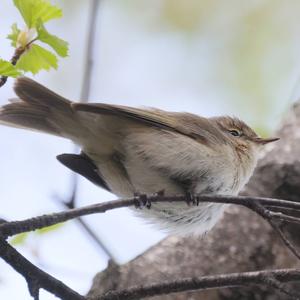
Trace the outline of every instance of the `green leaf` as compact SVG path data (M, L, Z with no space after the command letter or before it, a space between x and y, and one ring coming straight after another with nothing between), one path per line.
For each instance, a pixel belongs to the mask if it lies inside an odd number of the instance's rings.
M31 27L32 15L32 0L14 0L14 4L17 8L21 14L26 24L29 28Z
M57 69L57 58L53 53L38 45L34 44L30 46L30 47L20 58L16 66L17 68L27 72L32 72L30 73L34 74L38 73L41 70L43 69L48 71L51 67Z
M16 77L22 74L21 73L21 72L17 70L17 68L8 61L7 61L0 59L0 74L1 76Z
M43 229L39 229L35 232L38 234L43 234L51 232L56 230L62 227L65 223L60 223L46 227L42 228Z
M29 233L27 232L25 233L21 233L15 236L11 239L10 239L9 243L13 246L15 246L19 245L24 244L26 240L28 237Z
M11 40L11 45L16 48L17 46L17 40L19 35L21 31L22 30L18 29L17 24L15 23L11 26L12 32L6 37Z
M35 24L37 20L41 19L44 23L52 19L58 18L62 17L62 10L58 7L51 4L50 1L45 0L30 0L35 3L36 3L33 16L33 21ZM27 0L25 1L31 1L29 0ZM25 0L21 0L23 1Z
M53 48L56 52L56 53L62 57L64 57L68 56L68 43L54 35L51 35L46 29L40 19L37 24L38 39L43 42L47 44Z
M21 14L28 28L32 28L36 26L37 20L41 19L43 21L41 22L46 22L50 20L55 18L59 18L63 15L61 9L56 6L52 5L49 1L45 0L14 0L14 4L17 8Z

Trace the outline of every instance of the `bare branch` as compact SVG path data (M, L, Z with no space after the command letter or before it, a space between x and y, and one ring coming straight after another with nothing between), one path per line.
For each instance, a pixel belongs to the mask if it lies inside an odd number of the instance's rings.
M267 285L271 287L276 289L282 293L287 295L292 298L290 299L299 300L300 296L299 294L292 290L287 288L283 283L278 280L273 276L271 274L266 276L265 275L264 281Z
M289 295L293 299L300 299L300 295L284 287L282 283L294 281L298 281L300 278L300 270L294 269L281 269L279 270L269 270L250 272L226 274L211 276L206 276L195 278L188 278L143 286L134 287L118 291L111 291L99 297L91 297L87 300L116 300L114 299L131 300L142 299L142 298L186 291L196 290L217 289L229 287L233 287L255 285L267 285Z
M25 51L27 48L31 43L31 42L24 47L20 47L16 48L13 56L10 61L12 65L16 65L17 62L21 56ZM8 77L6 76L1 76L0 79L0 89L7 81Z
M269 214L271 218L276 219L280 221L284 222L284 221L292 223L300 224L300 219L297 217L287 215L281 212L276 212L270 211Z
M91 79L93 63L93 57L94 45L97 38L96 37L96 33L97 25L96 27L97 15L99 10L100 0L93 0L91 5L89 21L88 30L88 35L86 44L85 67L83 74L83 80L80 97L81 102L87 102L89 98L91 88Z
M146 206L153 202L172 202L185 201L189 200L184 196L178 196L166 197L158 194L153 196L140 195L140 199L135 198L131 199L117 200L87 206L57 213L49 214L38 217L28 219L21 221L8 222L0 225L0 233L5 237L11 236L23 232L31 231L53 225L86 215L98 213L103 213L109 210L124 207L135 206L139 207L142 201ZM300 254L297 250L284 234L278 224L272 216L271 212L263 206L274 206L279 207L300 209L300 203L286 200L267 198L256 197L238 196L234 197L228 196L221 196L217 195L213 196L197 195L199 196L193 196L197 205L201 202L228 203L244 206L252 210L269 222L272 227L276 230L287 247L300 259ZM284 221L289 222L289 218L285 218Z
M62 283L36 267L24 258L12 247L3 239L12 235L45 227L86 215L101 213L118 208L131 206L142 207L157 202L170 202L187 201L186 196L177 196L169 197L161 195L148 196L142 195L137 198L111 201L87 206L80 208L75 208L67 211L45 215L21 221L7 222L0 224L0 233L3 237L0 242L0 256L16 269L16 271L22 274L27 280L30 292L34 299L38 299L39 289L43 288L55 294L58 290L52 291L53 285L58 286L59 293L75 293L74 298L61 297L61 299L84 299L82 296L71 290ZM96 299L139 299L150 296L183 291L198 289L220 288L232 286L243 286L252 284L267 285L280 291L290 296L294 299L300 299L298 295L286 288L282 283L287 281L300 280L300 270L289 269L274 271L267 271L211 276L206 276L199 278L190 278L146 286L132 288L118 292L110 292ZM286 200L256 197L238 196L234 197L224 196L208 196L203 195L193 197L197 205L201 202L230 203L244 206L254 211L269 222L280 235L285 243L294 253L299 259L300 256L283 233L277 221L284 222L289 220L289 218L282 220L277 218L278 214L273 215L271 211L265 208L265 206L270 206L287 208L300 209L300 203Z
M255 285L266 285L276 289L279 291L288 295L293 299L300 299L300 296L292 290L287 288L283 283L300 280L300 270L294 269L280 269L282 270L258 271L254 272L236 273L212 276L205 276L197 278L188 278L166 282L136 287L119 291L111 291L100 297L92 298L88 298L88 300L110 300L119 299L126 300L141 299L147 297L160 295L194 290L217 289L222 288ZM30 292L35 300L39 299L39 290L43 288L61 299L84 300L86 298L71 289L63 283L35 266L31 263L19 253L3 239L0 239L0 256L18 272L24 276L28 284Z
M84 300L85 298L67 286L63 283L37 267L30 262L2 238L0 238L0 257L4 260L26 279L29 289L31 295L35 300L39 299L39 293L40 287L48 291L61 299Z
M113 254L110 250L94 231L82 218L78 217L77 220L79 224L92 239L95 243L107 256L109 258L115 262L116 260L115 256ZM72 208L72 205L75 205L74 201L66 202L62 200L58 199L57 199L61 205L62 204L65 207L71 209L76 208L73 206ZM77 184L73 186L76 190ZM74 194L74 190L73 188L73 192Z
M20 221L7 222L3 224L0 224L0 233L6 237L24 232L31 231L60 223L83 216L99 213L103 213L109 210L125 207L136 206L140 205L135 197L130 199L125 199L109 201L102 203L95 204L79 208L76 208L61 212L44 215ZM234 204L244 206L255 211L253 204L254 201L264 206L273 206L287 208L291 208L300 210L300 203L286 200L258 197L238 196L202 195L193 197L197 203L204 202ZM155 195L147 197L147 202L153 203L160 202L186 202L186 196L167 196Z
M273 228L279 235L284 243L299 260L300 258L300 254L298 251L285 235L283 231L282 230L281 225L283 221L288 221L292 218L293 222L294 222L295 217L284 218L282 217L283 213L280 217L279 222L278 224L278 220L274 219L274 213L270 211L264 207L259 203L257 201L253 201L251 205L252 206L252 210L254 211L263 218L269 222L269 223ZM275 213L276 218L278 217L277 213Z
M91 80L93 65L93 56L94 45L97 39L96 34L96 29L98 29L96 25L97 17L99 10L100 0L93 0L90 7L89 25L87 30L88 34L86 45L85 63L84 65L83 78L80 96L80 102L88 102L89 97L91 88ZM115 261L115 258L113 254L101 239L83 219L79 218L77 220L82 227L88 235L92 238L95 243L106 255L111 260ZM59 200L60 204L64 205L67 208L72 209L76 207L76 203L78 184L78 174L72 172L72 183L71 192L68 200ZM79 147L75 146L75 151L77 151Z

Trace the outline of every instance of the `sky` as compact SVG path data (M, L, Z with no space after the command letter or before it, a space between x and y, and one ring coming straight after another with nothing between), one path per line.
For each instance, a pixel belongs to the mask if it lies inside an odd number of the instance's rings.
M231 76L234 68L225 61L229 50L228 43L233 39L234 31L224 36L225 28L234 28L246 8L238 14L226 17L221 14L222 6L214 8L220 21L210 20L212 26L207 26L193 36L165 27L161 31L143 20L156 20L155 12L160 1L154 1L150 9L135 15L117 1L102 1L97 21L95 47L93 51L93 62L90 101L139 106L150 106L175 111L187 111L205 116L227 114L240 116L254 125L257 115L263 110L258 102L234 102L233 91L238 84ZM74 145L69 141L56 137L0 126L1 145L0 150L0 217L9 220L18 220L63 209L57 199L68 199L72 182L71 173L55 159L57 154L74 152ZM19 251L40 267L61 280L80 293L86 293L95 274L107 266L107 257L82 229L77 222L73 221L63 225L59 230L42 235L31 234L25 244L17 247ZM35 76L26 74L71 100L78 101L82 82L90 1L54 1L62 7L65 16L60 20L51 21L47 28L70 43L69 57L60 61L58 70L43 72ZM126 263L165 237L164 233L135 217L129 209L120 209L101 215L95 215L83 218L93 228L120 263ZM268 130L275 128L292 95L293 100L297 97L297 82L300 71L300 61L296 59L300 43L293 42L298 33L296 30L291 38L292 52L288 48L289 57L282 49L276 57L270 57L261 69L265 80L272 89L272 93L266 94L270 97L276 95L271 115L266 115ZM30 299L24 279L0 260L0 299ZM23 23L11 0L2 0L0 15L0 39L1 43L0 58L9 59L13 51L5 37L9 33L11 24L15 22ZM100 189L84 179L80 177L77 201L78 206L116 199L114 195ZM0 105L7 103L7 99L14 97L12 88L13 80L9 80L7 84L0 89ZM279 81L276 75L286 60L289 67L284 71L286 75L280 84L273 84ZM42 300L55 299L52 295L42 292ZM218 67L220 63L225 63L225 76ZM258 5L256 1L252 1L253 6ZM134 4L138 2L128 1Z

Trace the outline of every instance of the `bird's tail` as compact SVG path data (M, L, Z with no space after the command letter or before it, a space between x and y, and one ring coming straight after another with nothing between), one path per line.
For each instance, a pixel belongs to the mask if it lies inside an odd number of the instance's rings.
M21 77L16 80L14 90L19 98L10 100L10 103L0 108L0 123L9 126L28 129L47 133L68 138L73 139L81 134L85 134L84 130L79 121L71 106L72 102L51 91L45 87L30 79L25 77Z

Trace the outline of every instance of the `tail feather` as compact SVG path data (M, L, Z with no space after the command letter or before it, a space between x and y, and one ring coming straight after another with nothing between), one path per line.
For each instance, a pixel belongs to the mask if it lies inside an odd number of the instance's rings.
M116 122L108 116L94 115L96 114L78 113L72 106L73 102L66 99L34 81L25 77L21 77L16 80L14 89L18 97L17 99L12 99L9 104L0 107L0 123L9 126L43 132L67 138L86 149L102 155L111 155L115 150L118 139L115 138L113 130ZM102 143L99 147L100 138Z
M71 101L68 100L30 79L25 77L19 77L16 81L14 89L19 99L12 99L10 104L5 105L0 108L0 123L6 125L40 131L59 136L64 136L63 125L69 122L71 126L74 125L74 112L71 106Z
M58 129L53 126L47 119L47 117L49 114L49 109L41 106L37 107L24 102L16 102L14 103L8 104L0 108L0 123L2 123L10 126L23 128L41 131L51 134L60 136Z
M64 109L71 110L71 101L70 101L59 95L42 85L26 77L20 77L15 81L14 90L18 97L22 100L26 102L33 103L37 105L49 106L54 107L58 109Z

